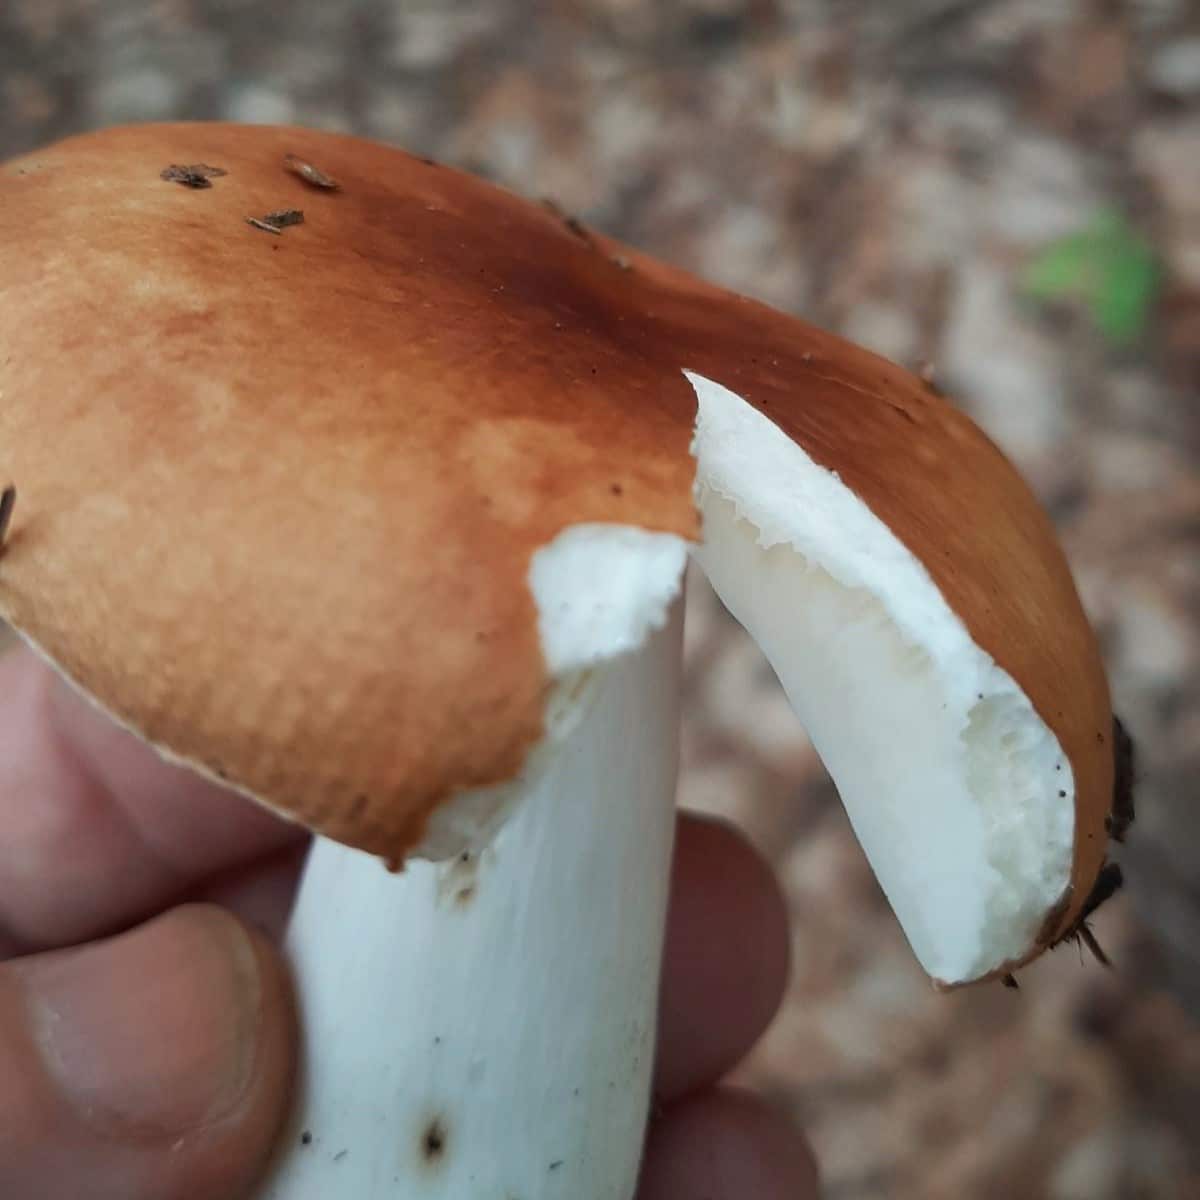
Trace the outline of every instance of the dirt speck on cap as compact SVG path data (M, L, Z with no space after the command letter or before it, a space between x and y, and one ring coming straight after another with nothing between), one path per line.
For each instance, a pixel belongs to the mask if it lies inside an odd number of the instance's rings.
M340 190L339 182L311 163L294 154L289 153L284 156L283 162L285 169L312 186L324 190Z
M212 179L227 175L227 171L223 168L202 163L194 164L171 164L160 172L160 178L165 181L177 183L183 186L196 189L212 188Z
M594 247L594 242L591 234L578 217L565 211L553 198L543 196L541 203L546 210L559 219L569 232L589 245Z
M302 210L296 209L282 209L273 211L261 217L246 217L247 223L258 229L278 235L287 227L304 223L304 215Z

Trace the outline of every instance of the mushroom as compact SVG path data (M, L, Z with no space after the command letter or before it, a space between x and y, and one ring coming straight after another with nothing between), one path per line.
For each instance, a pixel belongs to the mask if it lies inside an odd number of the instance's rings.
M198 124L115 129L58 143L0 169L0 244L8 250L0 295L0 480L20 489L0 570L0 612L98 706L171 758L222 781L316 833L287 937L306 1034L295 1110L262 1197L401 1196L630 1197L646 1118L673 818L683 569L690 553L767 655L838 787L860 841L920 962L939 988L1003 977L1079 927L1105 860L1114 775L1113 716L1097 646L1048 520L999 449L923 379L802 321L711 286L487 183L377 143L297 129ZM305 223L264 239L243 218L303 203ZM159 172L175 161L215 164L211 188L170 187ZM313 189L287 165L300 160L340 184Z

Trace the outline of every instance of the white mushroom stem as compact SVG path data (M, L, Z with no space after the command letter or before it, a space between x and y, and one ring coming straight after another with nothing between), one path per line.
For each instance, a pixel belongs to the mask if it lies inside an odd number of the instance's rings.
M478 857L444 863L417 861L390 875L376 859L321 838L313 848L288 936L303 1026L303 1066L294 1111L261 1196L275 1200L377 1200L381 1198L630 1200L635 1188L653 1065L659 967L668 891L674 822L681 618L678 603L665 629L590 675L575 724L542 759L504 826Z

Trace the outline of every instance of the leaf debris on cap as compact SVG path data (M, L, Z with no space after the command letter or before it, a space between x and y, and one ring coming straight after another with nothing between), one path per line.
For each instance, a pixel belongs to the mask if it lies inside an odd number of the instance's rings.
M285 169L296 175L307 183L315 187L327 190L338 190L340 186L339 182L309 162L292 153L284 154L283 162Z
M1124 881L1122 869L1116 862L1106 860L1103 865L1078 917L1070 928L1052 944L1054 948L1066 942L1082 943L1103 966L1111 966L1111 962L1099 944L1091 930L1088 921L1094 912L1120 889Z
M1135 818L1134 788L1136 771L1135 746L1121 719L1114 715L1113 722L1114 768L1113 799L1109 816L1106 821L1106 827L1111 838L1119 843L1124 841Z
M591 233L579 218L573 214L566 212L558 202L551 197L542 197L541 202L542 206L562 223L568 231L589 245L595 245Z
M304 223L304 216L303 211L298 209L284 209L271 212L260 218L251 216L245 218L247 223L256 228L277 235L286 227Z
M187 187L199 189L212 187L212 178L223 177L229 173L223 168L202 163L186 164L171 164L160 172L160 178L168 182L174 182Z

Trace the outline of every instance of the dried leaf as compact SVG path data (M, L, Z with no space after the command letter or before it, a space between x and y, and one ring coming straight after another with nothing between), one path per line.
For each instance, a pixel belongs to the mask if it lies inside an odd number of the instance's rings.
M160 178L168 182L174 182L184 186L197 189L212 187L211 179L228 175L225 169L202 163L186 165L172 164L160 171Z
M266 214L262 219L266 222L280 229L304 223L304 216L303 211L298 209L282 209Z
M266 214L262 217L246 217L247 223L256 228L277 235L286 227L304 223L304 215L302 210L294 209L281 209Z
M328 175L312 164L290 153L285 155L283 160L285 168L312 186L327 190L337 190L341 187L337 180Z

